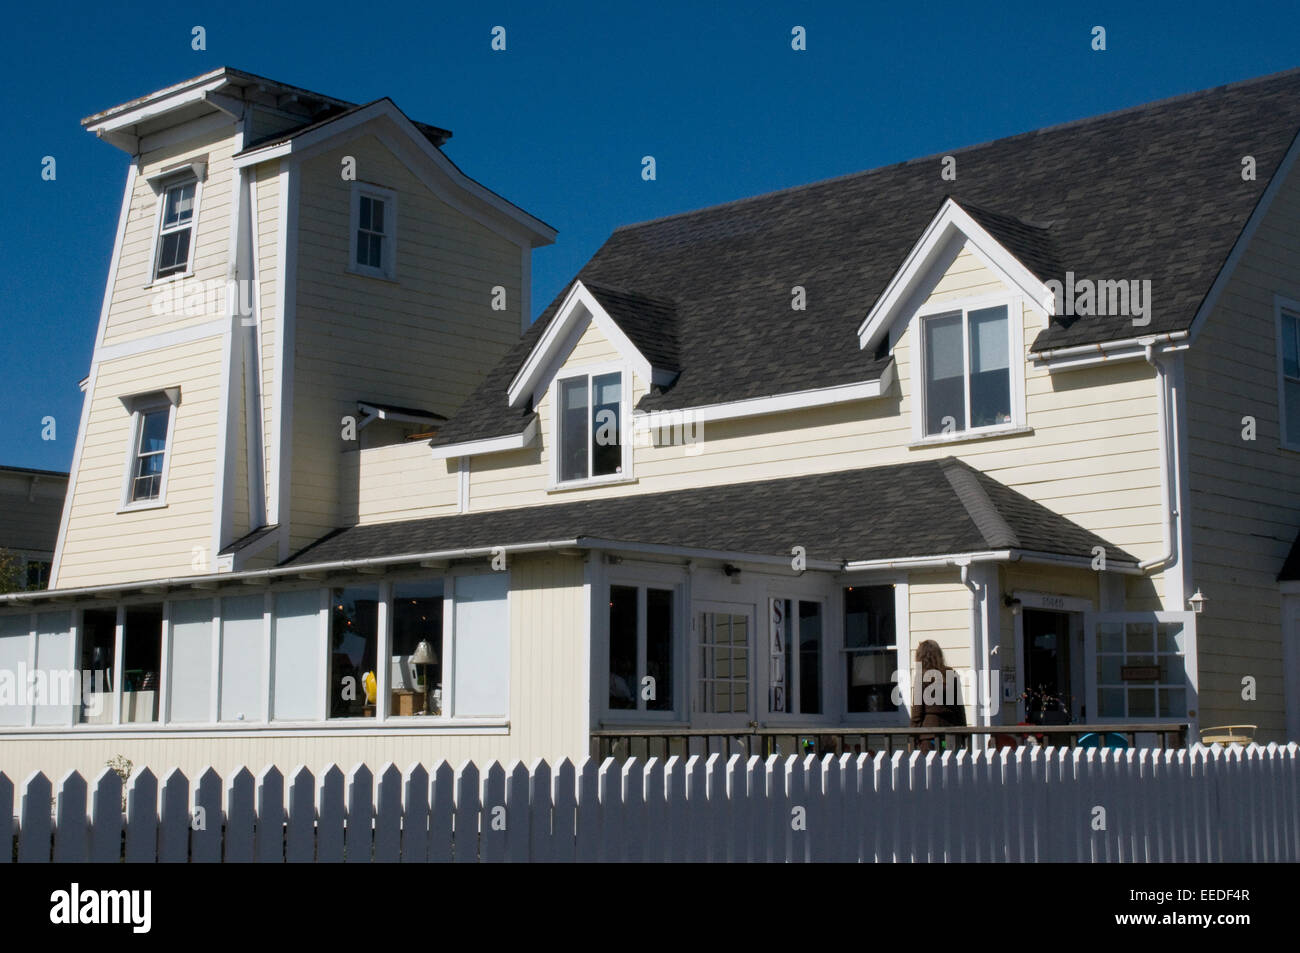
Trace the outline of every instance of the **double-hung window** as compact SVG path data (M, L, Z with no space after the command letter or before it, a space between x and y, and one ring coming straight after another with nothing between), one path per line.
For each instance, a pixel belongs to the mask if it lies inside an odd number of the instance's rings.
M198 183L196 179L188 178L166 185L163 190L161 216L159 227L154 277L160 279L173 275L189 273L192 254Z
M1283 447L1294 450L1300 450L1300 303L1295 308L1284 306L1279 302L1277 308L1279 355L1279 390L1281 443Z
M621 371L564 378L557 382L557 424L556 483L563 483L624 475L623 407L623 376Z
M168 459L172 437L175 408L178 392L174 391L138 396L125 401L132 414L123 507L162 505L165 501Z
M352 195L352 219L349 270L361 274L394 280L395 272L396 193L374 186L354 184Z
M1013 424L1016 416L1016 374L1012 371L1016 337L1009 316L1011 310L1006 303L986 307L962 308L921 318L923 433L926 437L1003 428Z

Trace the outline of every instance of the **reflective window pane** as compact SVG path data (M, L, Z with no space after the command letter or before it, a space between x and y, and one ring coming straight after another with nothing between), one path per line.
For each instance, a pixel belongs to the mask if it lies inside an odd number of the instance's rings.
M928 318L923 323L925 367L926 434L933 434L966 430L966 411L963 352L963 317L960 312L955 314Z

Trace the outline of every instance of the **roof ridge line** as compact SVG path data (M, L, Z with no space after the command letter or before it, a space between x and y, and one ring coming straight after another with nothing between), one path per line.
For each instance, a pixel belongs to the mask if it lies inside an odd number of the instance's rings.
M972 469L958 458L949 456L938 461L940 467L958 499L991 549L1019 548L1021 544L1018 536L994 504Z
M705 212L720 210L859 177L864 177L889 170L988 147L995 144L1085 125L1148 109L1152 109L1217 93L1300 74L1300 65L1285 70L1179 94L1089 116L1082 117L954 148L946 149L868 169L860 170L697 208L618 226L614 231L631 230Z

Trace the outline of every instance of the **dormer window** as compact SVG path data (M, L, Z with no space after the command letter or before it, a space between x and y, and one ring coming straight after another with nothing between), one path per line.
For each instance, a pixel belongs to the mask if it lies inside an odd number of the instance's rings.
M198 179L186 178L165 185L161 200L161 213L157 241L157 253L154 278L159 279L174 275L189 274L193 248L193 231L197 202Z
M1011 355L1018 354L1018 336L1009 315L1015 310L1006 303L985 303L981 306L951 308L919 316L920 369L923 377L919 391L923 423L922 438L935 438L1009 428L1016 425L1018 416L1016 393L1019 375Z
M352 194L352 220L349 270L354 273L393 280L395 276L396 193L374 186L354 183Z
M620 371L560 378L556 386L556 483L621 477L624 473L623 409L623 375Z

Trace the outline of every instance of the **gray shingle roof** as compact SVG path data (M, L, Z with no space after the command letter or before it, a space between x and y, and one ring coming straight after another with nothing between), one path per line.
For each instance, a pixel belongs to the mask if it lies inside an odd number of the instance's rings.
M644 408L677 409L848 383L880 373L858 346L855 332L946 197L952 197L1044 280L1071 269L1078 278L1152 280L1153 313L1144 334L1186 329L1300 127L1300 69L955 150L957 181L942 180L938 155L617 229L577 275L586 282L675 303L673 329L682 372L666 393L648 395ZM445 435L447 441L499 435L521 425L521 414L505 412L505 386L530 350L525 347L506 358L509 368L473 397ZM1134 336L1130 317L1059 319L1034 339L1036 351ZM807 311L791 311L791 287L807 289ZM1242 181L1242 156L1256 159L1257 180ZM562 293L537 320L543 326L555 316Z
M292 557L287 563L301 565L584 538L789 558L793 546L804 546L810 560L850 561L947 555L1011 548L1091 559L1095 546L1103 546L1111 563L1137 562L1121 549L952 457L828 474L457 515L354 527L338 531Z

